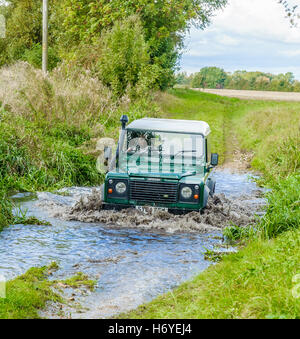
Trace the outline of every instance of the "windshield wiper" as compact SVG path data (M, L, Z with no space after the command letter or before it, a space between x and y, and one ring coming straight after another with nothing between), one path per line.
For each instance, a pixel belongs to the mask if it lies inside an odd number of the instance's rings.
M171 155L171 158L172 160L176 158L174 157L176 157L180 154L189 153L194 153L198 151L195 150L181 150L183 151L179 151L176 155Z

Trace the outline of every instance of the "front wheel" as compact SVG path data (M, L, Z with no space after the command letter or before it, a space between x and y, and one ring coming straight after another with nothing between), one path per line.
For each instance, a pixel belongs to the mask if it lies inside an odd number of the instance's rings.
M103 184L100 186L101 200L104 201L104 191L105 185Z
M216 183L213 183L212 189L210 191L210 196L213 197L215 193Z

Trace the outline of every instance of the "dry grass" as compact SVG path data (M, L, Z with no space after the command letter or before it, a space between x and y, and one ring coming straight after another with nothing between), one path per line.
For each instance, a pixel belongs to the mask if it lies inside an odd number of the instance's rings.
M112 99L112 95L109 89L103 85L98 79L91 78L88 73L80 73L70 70L63 66L57 69L45 78L40 70L34 68L27 63L23 62L19 62L11 66L0 69L0 103L9 111L32 121L38 119L45 119L49 121L61 121L75 125L80 125L83 123L92 123L104 115L108 118L110 114L114 114L118 107L119 103Z
M262 171L266 175L274 176L274 178L281 176L285 177L290 174L296 173L299 169L300 165L300 157L299 153L300 143L300 128L299 113L300 105L297 103L280 103L272 105L274 107L267 107L251 110L245 115L239 118L236 123L242 146L245 149L252 149L255 153L255 157L253 165Z

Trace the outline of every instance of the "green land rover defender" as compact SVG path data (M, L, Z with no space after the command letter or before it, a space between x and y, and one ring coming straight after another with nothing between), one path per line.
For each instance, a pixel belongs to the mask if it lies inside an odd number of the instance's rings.
M152 206L157 208L166 209L171 213L182 214L194 211L200 211L206 207L209 195L213 195L215 191L215 181L211 175L211 170L218 165L218 154L212 154L210 150L210 128L208 124L202 121L180 120L158 119L146 118L134 121L126 127L128 120L127 116L121 116L122 127L115 157L110 162L110 168L107 174L103 188L103 209L141 208L143 206ZM105 157L108 162L112 152L108 147L105 151Z

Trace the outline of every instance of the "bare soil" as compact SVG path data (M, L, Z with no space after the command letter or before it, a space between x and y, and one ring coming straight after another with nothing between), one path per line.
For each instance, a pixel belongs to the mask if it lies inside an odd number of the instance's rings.
M248 100L261 100L282 101L291 101L300 102L300 92L286 92L264 91L242 90L217 89L193 89L207 93L216 94L221 96L238 98Z
M217 168L223 170L228 170L232 173L243 173L248 172L251 168L251 163L255 153L243 150L239 147L239 144L236 136L232 134L231 138L226 138L226 147L225 160L222 165Z

